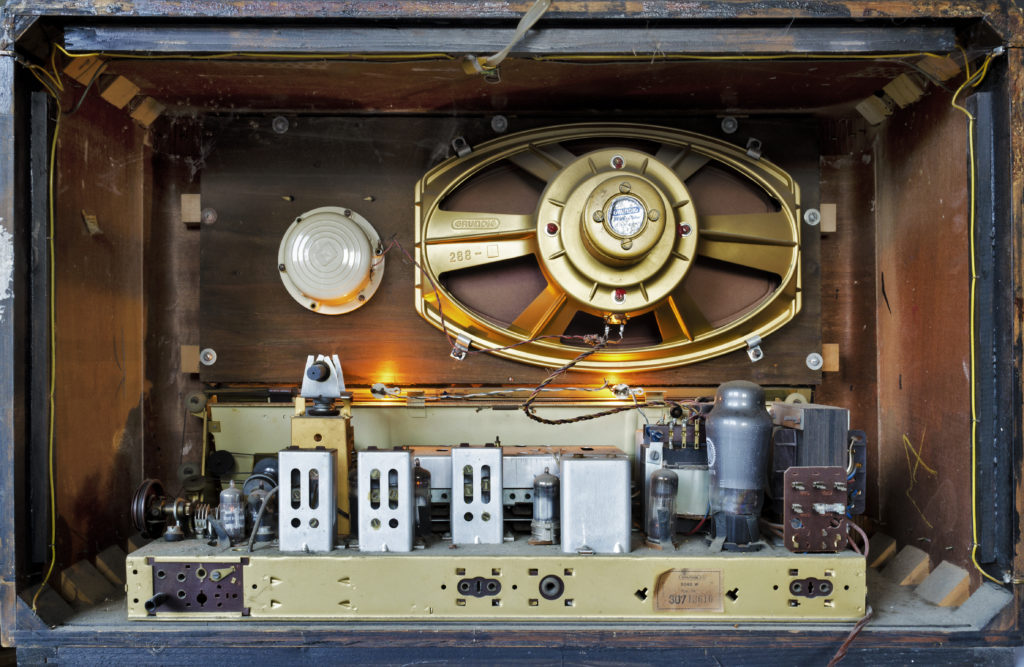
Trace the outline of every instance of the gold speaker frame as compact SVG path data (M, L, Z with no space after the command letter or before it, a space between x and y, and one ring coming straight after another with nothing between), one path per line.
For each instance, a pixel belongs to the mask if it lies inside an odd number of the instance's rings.
M653 310L663 342L640 347L610 346L576 365L579 370L622 372L665 369L700 361L744 348L751 337L766 337L797 315L801 306L800 214L799 187L790 174L768 161L750 156L740 147L697 133L649 125L620 123L583 123L528 130L485 142L464 156L451 158L430 170L416 185L416 259L423 271L415 274L416 311L434 326L471 341L471 345L513 360L544 367L560 366L578 356L582 348L562 342L560 336L576 312L589 312L614 324ZM466 307L443 286L439 276L448 271L476 267L533 254L547 279L547 286L509 326ZM781 279L777 287L749 312L716 328L711 325L685 289L685 276L695 254L775 274ZM440 206L450 194L482 170L505 159L547 184L535 212L528 214L441 210ZM712 160L753 182L780 206L777 212L703 216L688 196L685 181ZM617 197L636 192L648 224L629 219L640 228L624 238L601 217ZM579 139L625 139L625 144L575 156L560 143ZM653 141L661 145L653 155L628 147L629 140ZM620 239L626 259L608 256ZM629 258L630 241L635 238L643 252ZM605 231L591 235L588 225L603 225ZM618 195L607 185L621 181Z

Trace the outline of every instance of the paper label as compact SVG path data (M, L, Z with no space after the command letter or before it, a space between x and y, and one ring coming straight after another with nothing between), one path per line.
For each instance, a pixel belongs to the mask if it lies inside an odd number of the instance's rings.
M696 570L675 569L664 572L659 576L656 586L654 606L655 611L700 611L723 612L722 578L720 570Z

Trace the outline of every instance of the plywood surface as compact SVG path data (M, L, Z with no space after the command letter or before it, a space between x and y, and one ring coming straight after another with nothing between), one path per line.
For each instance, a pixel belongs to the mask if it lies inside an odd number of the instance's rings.
M901 545L913 544L930 553L934 561L948 560L972 571L972 584L978 584L978 574L970 564L971 509L968 296L966 123L962 115L949 107L949 96L936 92L914 107L893 115L880 138L877 177L877 295L879 442L879 514L886 519L886 530Z
M875 214L873 210L875 155L869 150L838 156L822 157L822 201L836 203L836 231L822 237L822 314L822 340L836 342L839 350L839 371L825 374L815 396L816 402L850 409L850 427L864 431L868 438L867 480L869 491L866 498L868 515L877 515L878 489L878 447L876 341Z
M123 113L98 97L88 98L77 113L62 119L57 155L56 256L56 481L58 517L58 562L68 565L128 536L126 504L141 479L144 379L143 239L148 171L142 131ZM83 222L83 209L94 215L100 232L92 236Z

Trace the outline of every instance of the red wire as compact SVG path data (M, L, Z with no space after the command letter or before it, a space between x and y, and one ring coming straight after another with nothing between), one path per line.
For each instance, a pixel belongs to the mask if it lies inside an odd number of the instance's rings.
M686 535L692 535L698 531L708 518L709 514L710 513L706 513L699 523L690 531Z

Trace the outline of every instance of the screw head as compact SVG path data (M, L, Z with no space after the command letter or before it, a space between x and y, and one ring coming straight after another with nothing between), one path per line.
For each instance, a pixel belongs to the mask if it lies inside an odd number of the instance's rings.
M623 288L616 288L613 293L613 298L616 302L620 303L624 301L626 297L627 291Z
M809 369L814 370L820 370L823 366L823 360L822 356L818 353L809 353L806 358L806 364Z
M509 122L507 117L503 115L497 115L491 118L491 128L496 133L503 133L507 131L509 126Z
M680 237L685 237L689 236L692 232L692 228L689 224L683 223L678 226L678 233Z
M821 221L821 215L819 210L814 208L808 208L804 213L803 218L805 222L809 225L813 226L817 226Z
M200 361L203 365L210 366L216 363L217 358L217 354L214 349L210 348L204 348L200 353Z
M657 209L652 209L648 212L648 216L651 221L658 221L660 217L660 213Z
M630 250L633 244L631 240L627 239L621 243L621 246L623 250Z
M218 220L218 215L215 209L211 208L204 208L201 212L201 219L203 223L208 225L213 224Z
M738 120L732 116L722 117L721 128L724 134L732 134L736 132L738 128Z
M278 265L278 268L280 272L284 272L286 271L286 267L285 264L282 263Z
M553 222L549 222L546 226L546 232L549 236L553 236L557 233L559 228L557 224Z
M625 194L631 192L631 183L623 181L625 182L620 183L619 188L620 193Z
M275 133L279 134L283 134L288 131L290 124L288 119L284 116L278 115L272 121L272 128Z
M604 221L604 214L602 210L598 210L593 212L593 221L600 223Z
M620 155L616 155L611 158L610 162L611 166L615 169L621 169L625 166L625 162L624 158Z

